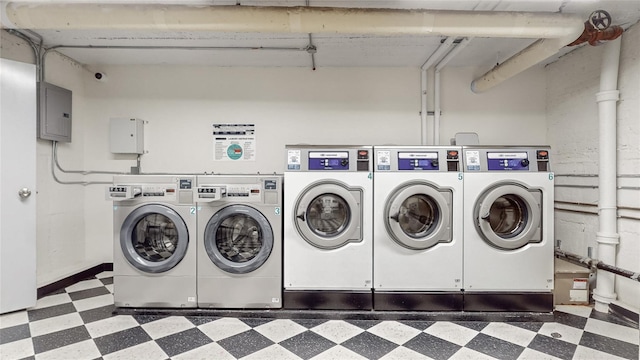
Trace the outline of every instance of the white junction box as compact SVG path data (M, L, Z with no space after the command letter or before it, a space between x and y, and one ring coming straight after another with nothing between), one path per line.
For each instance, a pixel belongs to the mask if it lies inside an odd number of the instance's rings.
M136 118L110 118L110 149L112 153L139 154L144 154L144 121Z

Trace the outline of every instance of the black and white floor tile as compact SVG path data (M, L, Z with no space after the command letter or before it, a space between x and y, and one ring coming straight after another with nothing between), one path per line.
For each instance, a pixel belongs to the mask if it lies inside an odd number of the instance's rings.
M318 359L520 359L524 360L555 359L639 359L639 331L637 326L610 315L597 313L587 306L558 306L554 314L554 322L416 321L238 318L205 316L138 315L113 315L113 281L111 272L104 272L94 278L83 281L39 300L34 308L0 316L0 359L7 359L148 359Z

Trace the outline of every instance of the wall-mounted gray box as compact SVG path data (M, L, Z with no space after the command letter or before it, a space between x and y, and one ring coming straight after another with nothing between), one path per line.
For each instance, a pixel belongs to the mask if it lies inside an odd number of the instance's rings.
M112 153L140 154L144 154L144 121L136 118L110 118L110 149Z
M39 82L39 104L40 102L38 129L38 135L40 139L62 142L71 142L72 124L72 93L71 91L46 82Z

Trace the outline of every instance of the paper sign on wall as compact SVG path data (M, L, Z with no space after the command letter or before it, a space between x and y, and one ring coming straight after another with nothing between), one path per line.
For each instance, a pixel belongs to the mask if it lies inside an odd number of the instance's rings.
M214 150L214 161L254 161L256 156L255 151L256 147L255 124L213 124Z

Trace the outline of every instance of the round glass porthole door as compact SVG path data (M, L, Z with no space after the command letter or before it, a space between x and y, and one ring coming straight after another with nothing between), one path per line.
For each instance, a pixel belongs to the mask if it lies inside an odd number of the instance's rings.
M187 227L184 221L176 211L166 206L157 204L148 204L135 209L128 215L123 223L120 233L120 244L123 254L129 263L141 271L152 273L159 273L167 271L175 267L184 257L187 251L189 240L189 235Z
M541 241L539 229L541 222L541 193L537 190L531 191L519 185L510 184L508 185L501 185L488 190L477 203L475 209L475 221L478 232L490 245L503 249L510 250L520 248L528 243Z
M429 248L440 242L448 242L452 241L451 216L452 194L450 190L439 190L425 183L408 183L400 186L393 191L386 202L385 215L385 225L390 236L400 245L410 249L421 250Z
M267 260L274 246L274 238L271 226L265 216L254 208L244 205L231 205L220 210L211 217L205 229L204 240L205 249L210 259L219 268L230 273L241 274L248 273L257 269Z
M324 249L332 249L340 247L349 242L362 241L361 223L362 211L361 207L362 197L362 190L348 187L340 183L326 182L309 186L298 199L293 216L299 234L311 245Z

